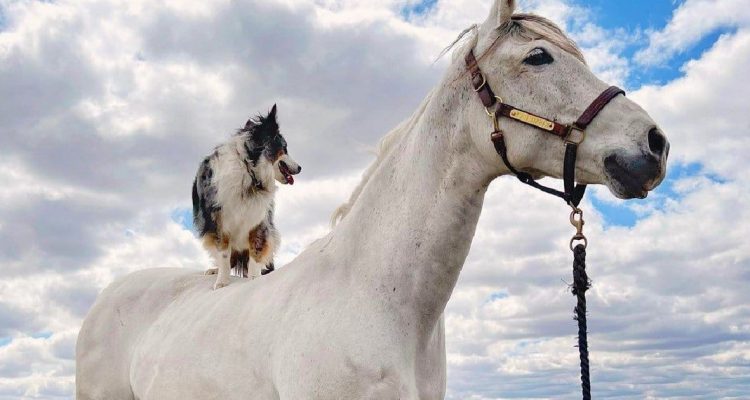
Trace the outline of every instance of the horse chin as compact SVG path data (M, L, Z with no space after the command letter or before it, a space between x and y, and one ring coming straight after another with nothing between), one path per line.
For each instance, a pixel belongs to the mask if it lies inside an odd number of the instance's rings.
M623 179L618 179L608 175L605 184L612 194L616 197L623 200L636 199L645 199L648 195L649 190L645 187L637 183L633 180Z
M645 199L648 195L648 191L644 190L632 190L626 189L621 186L616 184L614 185L607 184L607 187L612 194L619 199L625 200L636 199Z
M631 199L636 198L643 199L647 197L649 191L654 189L663 180L664 176L663 160L649 154L633 154L613 153L604 158L603 162L604 166L604 171L607 178L607 185L611 192L617 197L621 199Z

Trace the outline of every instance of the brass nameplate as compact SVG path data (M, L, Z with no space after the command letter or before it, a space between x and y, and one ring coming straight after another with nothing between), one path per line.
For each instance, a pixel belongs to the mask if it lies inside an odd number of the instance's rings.
M552 131L554 127L554 123L550 121L540 117L515 109L510 111L510 117L517 120L534 126L547 131Z

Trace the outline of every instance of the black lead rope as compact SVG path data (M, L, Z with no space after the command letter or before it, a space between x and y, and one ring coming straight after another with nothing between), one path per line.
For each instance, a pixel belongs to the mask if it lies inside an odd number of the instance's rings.
M578 323L578 343L580 363L582 394L583 400L591 400L591 389L589 371L587 328L586 314L587 310L585 293L590 287L590 283L585 269L586 247L582 244L578 244L573 250L574 257L573 268L573 280L572 292L577 298L577 304L574 310L576 314L574 318Z

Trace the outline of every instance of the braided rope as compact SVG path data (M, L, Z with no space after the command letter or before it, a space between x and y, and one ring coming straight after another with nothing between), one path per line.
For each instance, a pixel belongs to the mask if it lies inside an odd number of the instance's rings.
M589 371L587 332L586 311L586 302L585 293L590 287L590 282L585 270L585 261L586 253L584 245L578 244L573 250L574 255L573 272L574 282L572 288L573 295L577 296L577 304L574 310L575 314L574 318L578 323L578 344L580 360L581 380L583 400L591 400L591 389Z

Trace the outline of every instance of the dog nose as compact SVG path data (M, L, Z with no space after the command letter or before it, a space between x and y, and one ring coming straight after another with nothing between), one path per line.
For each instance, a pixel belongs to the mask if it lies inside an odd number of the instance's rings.
M296 174L297 174L301 173L302 169L301 165L298 165Z
M649 131L648 136L648 145L651 152L655 155L661 159L662 155L668 156L669 148L669 144L663 134L658 128L654 127Z

